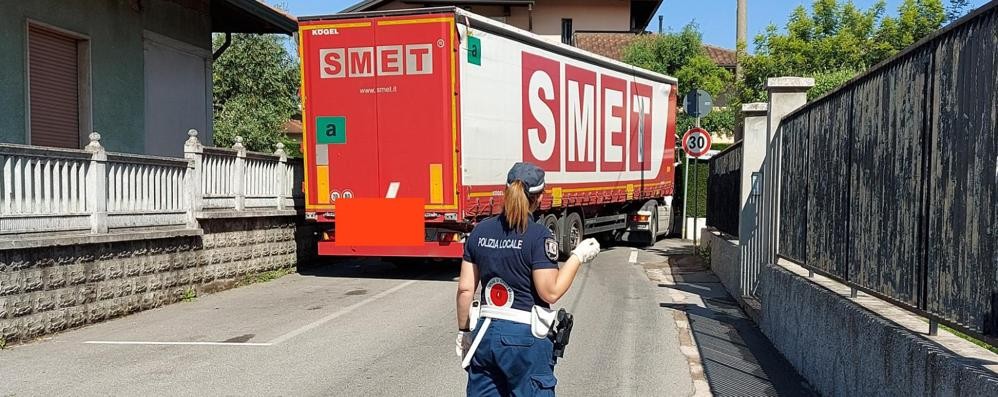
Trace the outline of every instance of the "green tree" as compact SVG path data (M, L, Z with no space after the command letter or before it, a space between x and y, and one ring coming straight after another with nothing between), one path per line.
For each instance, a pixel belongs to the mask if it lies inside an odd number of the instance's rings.
M960 18L967 13L971 7L969 0L949 0L949 4L946 9L947 22L950 22Z
M716 98L722 96L731 97L731 90L734 85L734 77L729 71L716 65L708 56L703 47L702 36L697 25L691 22L678 32L659 35L643 35L624 49L623 61L639 67L675 77L679 82L680 97L694 89L703 89ZM729 135L733 133L735 122L734 110L738 104L730 104L727 108L713 112L701 120L702 126L711 132ZM681 113L677 121L677 131L684 131L693 125L693 118Z
M213 64L214 145L228 147L234 143L236 136L241 136L248 150L272 153L278 142L284 143L286 152L294 156L299 156L298 144L281 133L281 126L300 110L298 68L297 60L290 56L278 37L273 35L233 34L231 46ZM216 49L222 45L223 37L216 35L213 44Z
M728 88L734 81L731 73L715 64L708 56L703 47L702 36L696 24L690 23L679 32L659 35L643 35L623 49L623 61L639 67L675 77L679 80L679 93L685 93L695 88L703 89L716 96Z
M793 75L815 77L817 86L808 93L813 98L833 89L862 71L888 58L939 28L947 17L941 0L904 0L899 7L897 16L885 16L886 4L881 0L864 10L855 6L852 1L826 0L814 0L810 11L802 6L796 8L787 22L785 33L772 24L755 39L756 55L744 58L745 79L740 88L740 99L745 102L765 100L765 82L768 77Z

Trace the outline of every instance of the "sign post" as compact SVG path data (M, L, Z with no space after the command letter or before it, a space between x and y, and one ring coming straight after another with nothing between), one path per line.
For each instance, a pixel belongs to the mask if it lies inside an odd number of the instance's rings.
M696 127L686 132L682 139L682 146L687 158L687 170L689 166L689 159L692 158L696 159L705 155L710 150L711 144L711 136L706 130ZM696 231L697 223L696 221L699 208L697 197L698 197L698 177L699 173L697 168L694 172L694 194L695 198L694 215L694 234L693 239L695 245L697 240ZM688 192L684 196L684 225L686 221L685 216L685 210L688 196ZM687 190L684 183L684 191Z
M682 146L686 154L685 159L683 186L684 185L682 223L682 237L686 237L687 229L688 177L689 171L690 157L698 158L706 154L710 147L710 134L706 131L700 128L700 118L710 113L712 109L712 98L705 90L698 89L688 93L684 99L684 111L695 118L695 127L685 133L682 139ZM703 134L698 134L695 142L688 142L688 139L693 131L699 131ZM698 180L696 170L694 174L694 194L696 195L697 188L696 184ZM694 215L694 230L696 227L696 218ZM694 242L696 245L696 236L694 231ZM702 140L698 137L705 137ZM705 148L700 147L705 144ZM693 152L689 149L694 148Z

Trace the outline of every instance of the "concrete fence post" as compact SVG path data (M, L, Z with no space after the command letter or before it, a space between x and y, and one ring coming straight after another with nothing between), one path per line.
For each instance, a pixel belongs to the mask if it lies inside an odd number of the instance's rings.
M287 153L285 152L283 143L278 142L276 145L275 155L279 156L279 162L276 168L276 177L275 179L278 187L276 201L277 199L277 209L282 210L286 209L286 199L290 193L286 187L288 184L289 175L288 177Z
M242 144L243 138L240 136L236 136L232 148L237 151L237 155L235 161L233 177L233 184L235 207L237 211L245 210L246 183L245 184L246 174L246 147Z
M187 211L187 228L198 228L198 222L196 216L197 212L201 211L203 207L203 193L202 188L201 175L203 168L203 147L199 141L198 136L198 131L191 128L188 132L188 138L185 142L184 147L184 156L188 161L188 165L184 177L184 184L186 192L185 199L185 204Z
M780 135L780 125L784 117L807 103L807 91L814 86L814 78L792 77L776 77L767 79L767 90L769 95L767 129L767 154L762 167L763 171L762 175L764 180L762 216L763 224L761 229L765 246L764 263L775 263L779 245L778 238L779 229L781 154L782 139Z
M100 143L101 135L93 131L89 136L89 143L84 149L91 154L90 166L86 173L86 207L90 212L91 233L108 233L107 216L107 176L106 169L107 155L105 149Z
M743 116L742 131L742 144L743 154L741 168L739 227L739 262L738 292L743 296L754 296L760 271L765 264L760 260L765 248L759 235L761 202L761 190L764 183L761 176L761 168L767 153L768 103L749 103L742 105L741 111Z

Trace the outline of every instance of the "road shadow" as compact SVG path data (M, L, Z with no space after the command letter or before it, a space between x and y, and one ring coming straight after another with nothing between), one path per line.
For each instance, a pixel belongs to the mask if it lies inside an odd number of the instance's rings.
M686 316L704 368L704 374L713 394L717 396L813 396L817 395L784 357L780 354L752 320L746 315L713 273L688 258L670 255L668 263L675 264L662 269L676 282L657 286L684 292L688 301L681 303L662 302L659 306L683 312ZM696 298L704 304L691 303Z
M387 279L409 280L414 279L438 281L456 281L460 271L460 260L443 260L404 258L365 258L343 257L313 261L298 267L298 273L303 276L312 277Z

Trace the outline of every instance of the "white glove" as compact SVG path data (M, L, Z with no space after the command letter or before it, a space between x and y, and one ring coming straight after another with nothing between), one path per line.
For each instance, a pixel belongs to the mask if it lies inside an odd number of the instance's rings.
M572 252L573 255L577 256L582 263L587 263L593 260L600 252L600 244L593 238L589 238L580 242L576 248Z
M472 332L458 331L456 342L456 353L458 357L463 359L466 354L472 343Z

